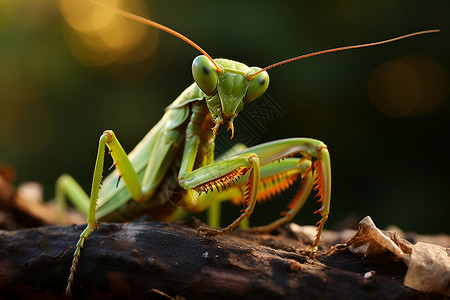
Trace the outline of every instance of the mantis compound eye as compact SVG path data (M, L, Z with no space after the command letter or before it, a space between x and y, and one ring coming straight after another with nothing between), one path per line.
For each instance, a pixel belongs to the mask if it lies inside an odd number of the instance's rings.
M195 58L192 65L192 71L193 77L195 81L200 88L206 95L213 95L217 88L218 77L217 73L216 68L210 60L204 55L200 55Z
M268 72L264 71L260 73L253 77L252 81L249 86L245 97L245 101L248 103L253 101L261 96L267 90L269 83L269 77ZM255 67L251 67L250 69L256 73L256 72L261 70L261 68Z

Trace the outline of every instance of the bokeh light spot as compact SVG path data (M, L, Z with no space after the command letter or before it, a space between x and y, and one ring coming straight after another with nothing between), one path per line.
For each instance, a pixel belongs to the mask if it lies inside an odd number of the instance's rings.
M449 78L444 68L434 60L423 56L415 55L401 58L379 65L370 76L368 85L370 98L372 103L378 110L387 115L393 117L403 117L408 115L427 114L434 112L442 105L449 95Z
M112 64L124 65L137 63L145 59L149 56L156 50L158 43L158 30L149 27L114 13L89 1L76 2L71 0L61 0L60 5L60 9L63 16L71 28L67 33L69 46L74 56L83 64L93 66L104 66ZM112 5L148 18L148 11L142 1L138 0L130 0L126 1L118 0L107 2Z

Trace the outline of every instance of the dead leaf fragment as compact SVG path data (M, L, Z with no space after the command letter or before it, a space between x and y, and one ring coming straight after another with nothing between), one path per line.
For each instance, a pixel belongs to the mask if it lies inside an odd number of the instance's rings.
M363 255L367 257L373 256L390 251L407 264L413 245L407 241L401 238L393 231L382 231L377 228L371 218L367 215L359 224L358 230L354 237L347 241L346 244L351 253L358 255Z
M414 245L407 241L399 237L397 233L393 231L382 231L377 228L370 217L366 216L359 224L358 232L352 238L347 241L345 245L350 252L356 255L362 255L370 258L389 251L394 254L397 259L401 259L408 267L404 282L404 285L421 292L438 293L443 295L450 296L450 264L449 249L444 247L432 244L420 242Z
M424 292L433 292L445 295L450 297L450 258L445 247L426 243L419 242L414 245L407 273L405 277L404 284L405 286Z

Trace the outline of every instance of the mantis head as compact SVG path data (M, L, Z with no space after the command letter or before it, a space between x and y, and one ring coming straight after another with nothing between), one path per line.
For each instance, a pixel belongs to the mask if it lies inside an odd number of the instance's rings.
M213 130L216 134L220 125L225 122L229 123L227 128L231 129L233 138L234 132L233 121L246 103L250 103L264 94L269 84L269 76L267 72L263 71L254 76L252 76L263 69L257 67L249 67L242 63L225 59L215 59L214 61L219 68L214 65L208 57L204 55L200 55L195 58L192 65L192 71L194 79L199 88L204 92L207 105L215 125Z

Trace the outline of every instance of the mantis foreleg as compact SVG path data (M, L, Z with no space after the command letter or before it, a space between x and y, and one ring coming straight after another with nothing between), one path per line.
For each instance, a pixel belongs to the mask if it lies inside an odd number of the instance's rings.
M303 138L295 138L276 141L260 145L247 149L235 156L218 161L211 165L194 170L180 170L180 184L187 189L193 189L202 192L214 191L214 186L218 192L220 188L225 189L227 185L231 187L237 187L245 182L250 187L243 196L247 206L242 214L230 225L220 230L203 227L198 229L207 236L212 236L229 231L239 224L243 219L251 214L258 197L259 178L264 172L263 180L302 166L308 166L307 170L298 170L293 173L302 173L303 185L289 206L289 210L283 217L269 225L255 229L255 231L269 231L284 223L288 222L300 209L308 197L315 182L319 200L322 204L320 209L315 212L320 213L322 218L318 223L318 230L316 238L313 244L313 250L317 249L323 227L328 217L330 204L331 176L330 160L328 151L325 145L318 140ZM303 158L289 159L280 167L276 165L276 161L299 153ZM189 160L194 150L190 149L196 144L194 142L185 152L185 159ZM250 170L248 177L243 176Z
M284 223L288 222L300 209L307 198L314 184L316 185L314 189L318 191L316 196L322 204L320 208L314 212L320 214L322 218L317 224L318 226L316 237L312 245L313 251L317 249L323 227L328 217L330 207L331 189L331 169L329 152L325 144L317 140L306 138L294 138L270 142L249 148L243 153L253 153L257 154L261 161L262 165L290 156L301 153L302 157L298 162L299 167L304 160L313 162L311 170L314 172L314 181L308 176L312 173L307 172L303 176L303 186L296 195L289 206L290 209L285 216L274 222L266 226L255 228L255 231L269 231Z

